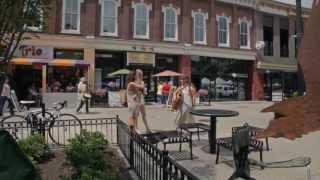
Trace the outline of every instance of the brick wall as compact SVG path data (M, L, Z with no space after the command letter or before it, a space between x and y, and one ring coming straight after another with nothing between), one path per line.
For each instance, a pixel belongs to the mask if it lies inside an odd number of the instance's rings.
M150 14L150 41L157 42L162 42L163 38L164 22L163 18L162 5L167 6L171 4L176 8L180 8L180 15L178 15L178 43L193 43L193 19L191 15L192 10L196 11L196 10L200 9L204 12L208 13L207 26L207 45L211 47L217 47L218 43L217 38L218 40L216 15L224 14L232 18L232 22L230 25L230 42L231 48L239 48L239 29L238 18L245 16L253 22L254 12L253 10L249 8L241 7L230 4L217 2L213 0L178 0L174 1L170 0L144 0L145 4L152 4L152 10ZM100 36L101 26L101 5L99 4L99 0L85 0L81 5L81 16L80 31L81 35L89 35ZM133 22L134 12L132 6L132 2L139 2L142 0L121 0L121 5L118 10L118 37L111 37L127 40L133 39ZM62 15L62 0L57 0L52 2L52 6L48 21L48 33L55 34L61 33ZM252 25L251 32L251 45L254 45L254 25Z

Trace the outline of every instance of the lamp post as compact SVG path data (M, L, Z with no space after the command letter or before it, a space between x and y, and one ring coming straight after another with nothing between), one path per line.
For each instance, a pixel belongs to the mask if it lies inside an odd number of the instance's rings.
M303 24L302 13L302 9L301 0L296 0L296 26L297 32L296 36L297 40L297 51L299 51L300 46L301 48L301 43L303 36ZM298 61L298 65L297 80L298 92L300 96L304 94L305 89L305 85L304 78L300 63Z

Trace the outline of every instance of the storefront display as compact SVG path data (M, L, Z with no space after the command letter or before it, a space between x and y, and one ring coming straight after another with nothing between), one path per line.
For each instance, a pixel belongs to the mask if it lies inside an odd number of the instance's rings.
M249 73L252 66L252 62L229 59L216 58L193 56L192 59L192 81L197 89L205 90L209 90L209 98L212 100L219 100L217 101L226 100L245 100L249 99L250 90L249 83Z
M11 63L12 65L12 71L13 79L17 93L19 99L24 99L35 100L38 102L42 101L49 104L53 103L51 101L57 101L57 94L53 93L60 93L59 96L64 98L76 97L77 86L78 80L87 73L89 65L84 60L78 58L83 58L83 51L79 50L54 50L50 47L20 46L16 54L17 58L12 59ZM77 98L72 98L75 100L70 100L70 104L76 104ZM72 93L65 96L61 93ZM66 59L71 58L73 59Z

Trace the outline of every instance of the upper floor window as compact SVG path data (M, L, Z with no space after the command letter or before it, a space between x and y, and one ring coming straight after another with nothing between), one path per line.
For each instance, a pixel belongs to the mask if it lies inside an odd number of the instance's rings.
M63 8L62 27L62 33L73 33L80 34L80 7L83 0L63 0Z
M200 8L198 11L192 11L193 23L193 29L194 43L197 44L207 44L206 34L207 32L206 25L206 21L208 18L208 14L206 13L201 12Z
M180 14L180 9L176 9L172 7L172 4L170 4L169 7L162 7L162 11L164 14L164 40L169 41L178 41L178 14Z
M100 0L101 6L101 35L112 36L118 36L118 7L120 7L120 0Z
M250 49L250 33L251 21L249 21L245 18L241 19L239 19L239 38L240 48L245 49Z
M230 17L222 16L217 16L218 28L218 46L221 47L229 47L230 45L230 28L229 24L231 23L231 19Z
M152 6L151 5L147 5L144 3L143 2L137 3L132 2L132 6L134 9L134 38L138 38L147 39L149 38L150 31L149 22L149 12L152 8Z

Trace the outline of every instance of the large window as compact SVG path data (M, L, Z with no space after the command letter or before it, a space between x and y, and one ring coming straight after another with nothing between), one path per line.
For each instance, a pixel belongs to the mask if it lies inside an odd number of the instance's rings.
M229 33L230 33L229 30L230 29L229 25L230 21L228 17L224 16L217 16L218 26L218 43L219 47L228 47L230 46Z
M273 29L273 17L271 16L264 16L263 19L263 34L265 46L264 47L264 55L267 56L273 56L273 38L274 34Z
M243 19L239 19L239 30L240 28L239 37L240 48L245 49L250 49L250 30L251 22L249 21L245 18Z
M197 10L199 11L192 11L193 23L194 29L193 27L194 35L194 43L197 44L207 44L206 35L206 21L208 17L208 14L206 13L201 12L201 10Z
M62 33L75 33L79 34L80 32L80 10L81 2L83 2L83 0L63 0L63 8L62 27Z
M149 38L149 12L151 9L151 5L147 5L143 3L136 3L138 4L132 3L134 10L134 38L138 38L147 39Z
M112 36L117 36L118 34L118 8L120 5L120 0L102 0L102 6L101 4L102 9L101 16L101 35Z
M179 13L179 9L177 9L173 8L171 4L170 5L169 7L163 7L162 10L164 14L164 40L167 41L177 41L178 39L178 19L177 17Z
M280 21L280 56L283 57L289 57L289 26L289 20L286 18L281 18Z

